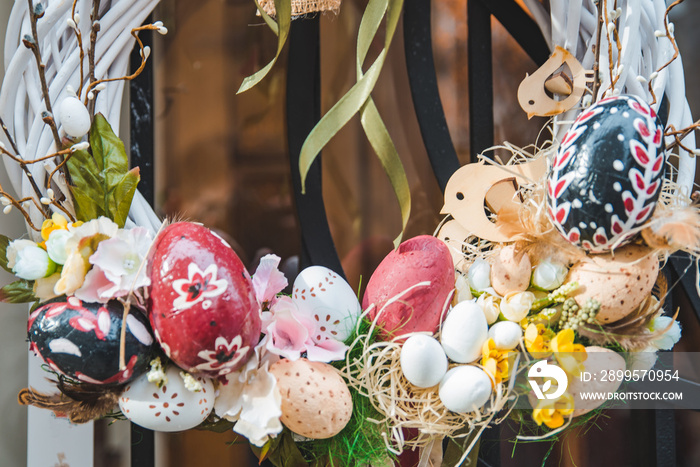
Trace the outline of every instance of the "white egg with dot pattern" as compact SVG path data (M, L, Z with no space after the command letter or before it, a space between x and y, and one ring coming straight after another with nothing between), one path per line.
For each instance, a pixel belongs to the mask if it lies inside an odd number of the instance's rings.
M124 416L134 423L148 429L164 432L184 431L195 427L202 423L209 415L213 409L215 398L215 390L211 379L203 377L194 377L201 386L201 390L193 391L186 388L184 380L180 375L180 368L172 365L165 371L168 381L160 387L148 381L147 374L127 385L119 400L119 405Z
M311 338L318 343L332 338L342 342L351 335L354 329L362 310L356 295L349 284L340 276L330 269L322 266L313 266L303 269L294 281L292 299L302 314L314 321L317 330Z

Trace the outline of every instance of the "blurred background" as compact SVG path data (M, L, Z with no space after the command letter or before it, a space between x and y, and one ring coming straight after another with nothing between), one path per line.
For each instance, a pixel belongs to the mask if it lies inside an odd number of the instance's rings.
M156 206L159 214L201 222L225 236L252 272L260 256L271 251L287 260L299 254L300 236L293 203L287 148L285 113L286 55L284 51L269 75L256 87L240 96L235 93L244 77L263 67L274 55L277 39L257 16L252 0L164 0L153 17L164 22L170 33L155 38L151 65L155 70ZM401 226L398 206L387 178L365 138L358 120L354 118L323 151L324 200L332 235L350 284L357 290L361 276L364 283L390 248ZM400 154L410 182L413 209L406 237L433 233L441 218L442 196L431 171L414 113L404 64L403 32L398 30L373 97ZM453 141L463 164L470 154L465 0L433 1L433 44L442 102ZM26 383L26 307L2 305L0 309L0 375L0 466L24 466L25 459L26 409L16 404L16 394ZM643 463L632 426L643 426L649 414L614 409L598 419L596 426L572 432L553 447L547 465L570 466L635 466ZM498 22L493 22L495 144L506 140L521 147L534 143L545 119L534 118L529 121L517 102L516 93L520 80L537 68ZM338 16L327 14L321 17L322 108L324 112L353 85L356 32L366 1L345 0ZM193 431L158 436L159 466L168 467L211 465L258 465L245 442L240 444L232 432L221 434ZM673 11L676 35L685 66L687 92L694 115L700 114L700 87L697 80L700 64L700 32L695 25L700 19L700 1L687 1ZM95 466L129 466L127 422L99 422L96 427ZM700 432L700 413L677 410L678 466L700 466L700 445L695 434ZM550 443L516 445L501 443L503 465L539 466ZM700 351L700 326L688 305L679 304L684 332L677 350ZM0 216L0 231L6 235L20 236L23 227L17 220L14 226ZM5 24L11 1L1 0L0 24ZM502 437L515 436L506 426ZM699 373L684 375L700 381Z

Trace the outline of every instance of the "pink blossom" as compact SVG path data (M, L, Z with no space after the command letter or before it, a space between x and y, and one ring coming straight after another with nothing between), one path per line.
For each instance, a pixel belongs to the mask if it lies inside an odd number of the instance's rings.
M273 254L268 254L261 258L260 262L252 278L253 285L258 302L262 304L267 302L271 303L278 293L282 291L289 283L283 273L279 271L278 267L281 258Z
M269 352L279 355L291 360L298 360L303 352L307 352L307 358L312 361L328 362L343 359L348 347L338 340L325 336L321 339L316 339L312 337L320 333L317 328L318 323L302 315L291 298L286 296L278 298L271 308L271 312L263 312L263 329L268 337L266 348Z
M137 227L129 230L119 230L114 237L100 242L96 252L90 257L89 261L93 266L86 276L83 284L75 294L79 299L105 303L112 298L126 296L130 292L149 285L150 281L142 264L148 252L152 239L150 234L146 228Z
M280 297L274 304L272 313L266 315L267 325L265 327L265 331L269 337L266 347L268 351L291 360L296 360L300 358L301 354L305 349L309 338L309 332L306 326L296 318L297 311L296 306L289 297Z

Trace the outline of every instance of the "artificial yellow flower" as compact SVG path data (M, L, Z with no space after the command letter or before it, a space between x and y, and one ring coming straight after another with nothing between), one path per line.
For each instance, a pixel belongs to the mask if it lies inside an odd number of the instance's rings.
M46 219L43 223L41 229L41 235L44 241L48 240L51 233L56 230L68 230L67 223L67 219L62 215L58 213L54 213L51 219Z
M551 349L555 352L555 356L560 365L566 372L575 377L580 377L581 373L584 369L583 361L588 357L584 346L580 344L574 344L575 332L569 328L559 332L551 342Z
M564 418L574 412L574 401L572 395L565 392L562 396L554 400L547 399L539 400L534 410L533 408L532 416L535 422L539 425L544 424L551 429L555 429L561 427L564 423Z
M554 332L549 328L541 324L530 323L525 329L524 338L527 351L536 358L545 358L551 354L550 342L554 336Z
M491 377L494 385L499 383L508 379L509 375L509 370L508 351L501 350L497 349L493 338L489 338L482 346L482 355L481 364L485 370Z

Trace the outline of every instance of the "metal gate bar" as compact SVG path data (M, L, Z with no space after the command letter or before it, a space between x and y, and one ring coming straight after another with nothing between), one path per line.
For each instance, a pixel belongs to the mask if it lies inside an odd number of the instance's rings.
M155 180L154 163L154 133L153 114L154 92L154 73L153 66L146 66L140 75L130 82L130 165L140 167L140 177L139 190L150 205L154 205ZM155 463L155 447L154 432L132 423L130 440L131 444L131 467L153 467ZM139 67L141 60L138 46L132 52L130 60L130 67L133 71ZM153 31L141 31L139 36L145 46L152 47L153 37ZM150 15L146 22L152 22Z

